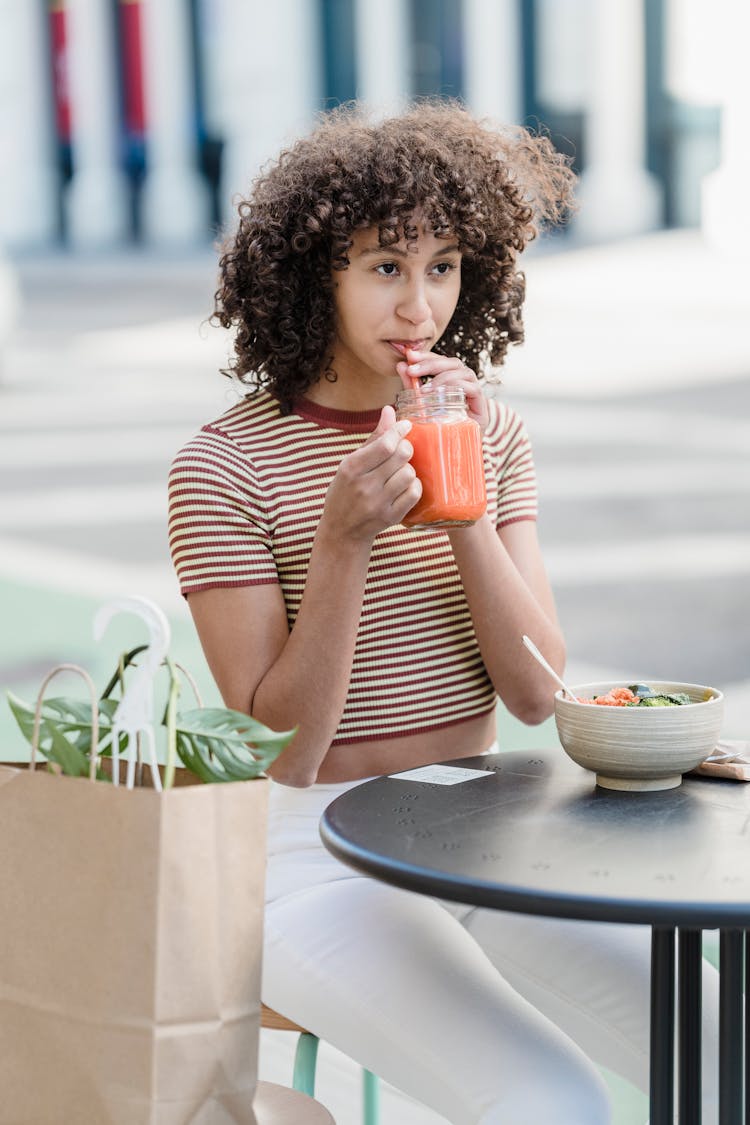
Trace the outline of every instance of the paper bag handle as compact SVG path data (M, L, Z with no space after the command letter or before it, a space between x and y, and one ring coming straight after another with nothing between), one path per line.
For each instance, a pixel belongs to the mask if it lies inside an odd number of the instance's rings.
M82 676L86 682L90 692L92 721L89 781L95 781L98 756L99 732L98 700L94 683L89 674L80 666L68 663L63 663L53 668L47 675L42 683L37 697L31 743L31 751L29 765L29 770L34 771L36 767L36 760L41 720L41 712L45 690L52 679L62 671L72 671Z
M29 766L29 771L35 771L41 722L41 713L45 691L49 683L55 676L64 671L72 671L81 676L88 686L91 700L92 727L89 780L95 781L98 757L99 729L98 701L95 686L91 677L81 666L70 663L64 663L54 667L43 680L38 693L35 709ZM203 706L201 695L195 680L188 670L177 662L175 666L189 682L199 708ZM163 666L167 662L162 660Z

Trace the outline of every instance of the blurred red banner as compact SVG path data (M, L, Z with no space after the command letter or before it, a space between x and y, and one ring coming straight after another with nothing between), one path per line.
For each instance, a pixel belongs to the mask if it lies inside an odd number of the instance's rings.
M66 15L64 3L60 0L52 0L49 5L50 42L55 125L58 139L66 144L71 140L71 112L69 92Z
M127 133L142 135L145 131L145 106L143 85L142 30L142 5L140 0L119 0L119 13L120 45L122 64L124 122Z

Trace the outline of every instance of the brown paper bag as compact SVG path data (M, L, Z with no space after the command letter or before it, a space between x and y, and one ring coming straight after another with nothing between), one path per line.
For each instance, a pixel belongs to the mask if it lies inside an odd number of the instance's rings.
M0 1125L257 1125L252 1106L257 1078L267 780L222 784L189 783L187 771L177 771L182 784L168 791L116 788L109 784L0 765Z

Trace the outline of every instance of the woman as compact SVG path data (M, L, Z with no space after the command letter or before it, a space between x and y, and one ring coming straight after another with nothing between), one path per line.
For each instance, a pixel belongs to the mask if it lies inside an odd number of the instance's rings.
M482 375L522 338L523 281L516 259L543 223L561 220L571 205L573 174L546 139L477 122L457 104L420 104L400 116L374 125L352 108L328 115L314 133L285 151L239 206L240 222L222 257L217 320L236 331L233 375L255 389L180 451L170 475L172 556L208 661L226 705L247 712L274 729L297 728L297 735L272 767L264 1000L459 1125L602 1123L609 1120L608 1096L593 1059L647 1088L649 935L638 929L514 917L415 896L353 873L324 852L316 832L321 811L339 792L359 779L480 753L494 746L496 698L521 720L536 724L551 714L554 686L520 643L528 633L560 673L564 666L564 644L537 539L534 471L528 437L515 411L483 393ZM401 523L423 490L411 463L410 423L394 414L396 392L417 382L464 391L469 414L482 428L488 512L469 527L413 531ZM703 1086L709 1103L715 1082L708 1073Z

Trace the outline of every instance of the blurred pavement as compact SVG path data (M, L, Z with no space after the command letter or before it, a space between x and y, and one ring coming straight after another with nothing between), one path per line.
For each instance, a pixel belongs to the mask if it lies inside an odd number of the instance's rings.
M568 643L570 682L611 676L676 679L719 686L726 692L726 736L750 738L750 361L748 260L724 257L707 249L697 231L672 231L612 245L532 258L528 263L527 342L511 356L505 381L507 393L528 422L537 455L541 500L540 532Z
M542 243L527 254L527 343L509 356L502 392L526 419L534 443L541 490L540 533L569 647L568 681L573 683L611 676L689 680L721 687L727 695L726 736L750 738L750 472L750 360L748 262L720 257L706 249L697 233L680 230L604 247L559 249ZM74 258L62 253L16 260L22 299L21 317L4 350L0 372L0 686L31 700L48 667L63 660L79 661L102 683L121 648L143 640L138 623L116 619L98 650L91 639L91 617L102 599L131 592L151 597L166 610L174 629L172 656L195 672L207 700L217 699L170 568L165 531L165 478L170 459L185 439L235 400L236 389L216 372L229 354L225 333L207 325L215 276L215 256L207 249L188 256L160 257L149 251ZM335 1053L323 1048L319 1094L341 1125L356 1121L357 1070ZM382 1125L437 1125L438 1117L387 1090ZM289 1082L291 1037L264 1034L263 1076ZM502 741L555 744L551 726L525 731L501 717ZM24 750L3 699L0 703L0 757L11 758ZM619 1094L616 1125L642 1125L644 1101Z

